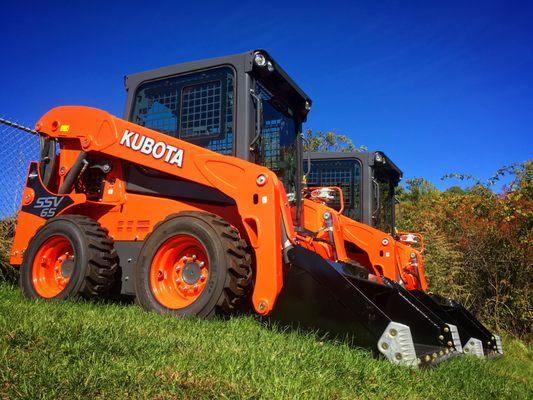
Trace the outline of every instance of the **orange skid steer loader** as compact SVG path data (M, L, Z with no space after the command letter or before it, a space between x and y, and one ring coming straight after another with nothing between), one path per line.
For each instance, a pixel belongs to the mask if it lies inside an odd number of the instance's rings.
M405 289L376 270L362 269L346 243L337 242L345 218L332 208L306 197L302 184L302 148L301 127L311 107L311 101L266 51L258 50L242 54L181 64L126 77L128 95L124 120L94 108L72 106L53 108L38 121L34 132L41 137L41 159L30 164L17 223L10 261L21 269L20 287L27 298L66 299L75 296L104 297L117 293L134 296L144 309L180 316L226 314L250 305L257 314L298 326L315 328L345 337L357 345L366 346L392 362L413 367L433 365L459 354L460 343L455 327L433 314Z
M328 204L344 215L339 216L346 248L351 250L347 256L358 261L367 270L379 269L379 274L404 287L426 308L440 319L448 322L457 327L461 342L460 349L468 354L491 358L502 356L503 350L499 336L491 332L459 303L435 294L428 294L423 262L424 240L421 234L406 232L397 232L395 227L396 211L395 190L402 177L402 171L382 152L363 152L345 153L311 152L304 157L304 163L309 162L307 175L308 191L315 202ZM332 195L337 191L340 195Z

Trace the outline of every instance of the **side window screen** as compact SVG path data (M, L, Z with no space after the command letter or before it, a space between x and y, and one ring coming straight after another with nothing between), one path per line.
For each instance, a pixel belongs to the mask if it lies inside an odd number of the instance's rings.
M361 221L361 166L359 162L354 160L312 160L311 167L307 182L309 186L336 186L341 188L343 192L345 209L344 214L354 220Z
M262 159L261 164L275 172L277 176L281 179L287 192L294 192L297 186L295 180L296 175L297 157L296 139L297 135L297 126L293 117L289 115L289 110L281 105L267 89L257 81L256 86L257 92L262 99L263 109L263 119L261 140L262 154Z
M221 67L215 69L167 78L141 84L136 91L131 120L135 123L190 142L196 145L224 154L233 154L233 122L234 90L234 74L232 69L228 67Z
M221 81L217 81L184 87L182 90L181 111L181 122L180 137L185 138L189 138L205 136L217 136L222 132L221 105Z

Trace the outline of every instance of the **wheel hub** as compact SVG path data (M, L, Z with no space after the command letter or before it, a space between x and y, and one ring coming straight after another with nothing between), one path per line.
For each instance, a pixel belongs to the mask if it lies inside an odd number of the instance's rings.
M200 265L196 262L189 262L183 267L183 271L182 276L184 282L189 285L193 285L197 283L199 280L201 276L201 269Z
M57 263L58 275L59 276L63 278L70 278L72 274L74 267L75 263L74 262L74 256L71 255L70 256L68 252L61 256L60 256Z
M181 234L170 238L162 244L152 259L152 265L150 271L150 284L155 297L163 306L173 309L183 308L193 303L201 294L206 286L209 274L209 269L207 253L202 243L192 235Z

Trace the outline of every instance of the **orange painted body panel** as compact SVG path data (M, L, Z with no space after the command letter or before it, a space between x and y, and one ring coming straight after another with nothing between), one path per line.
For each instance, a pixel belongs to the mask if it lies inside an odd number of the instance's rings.
M354 261L367 268L371 274L376 275L378 279L382 276L395 281L401 280L406 283L406 287L411 290L416 289L427 290L422 259L420 252L405 244L395 240L392 236L370 226L351 219L334 210L323 203L306 199L304 201L302 221L305 229L315 233L318 240L304 237L299 237L301 245L330 260L347 262ZM331 244L323 216L325 212L330 212L333 224L331 230L333 234L335 250ZM418 274L412 265L410 256L414 251L417 255L418 269Z
M427 282L425 276L425 271L423 262L422 251L416 249L409 245L395 240L395 247L397 258L397 264L401 267L404 280L408 289L412 290L416 289L426 291L427 289ZM411 253L415 255L417 263L416 268L411 261Z
M99 201L87 200L84 195L69 194L76 202L61 213L81 213L97 219L116 240L143 240L157 222L171 214L186 210L203 210L217 213L235 225L251 244L255 253L256 269L253 303L258 313L266 314L271 311L282 286L281 222L285 225L290 240L294 240L294 232L284 190L275 173L261 166L233 157L225 156L118 118L95 108L70 106L54 108L43 116L36 126L36 130L63 143L57 168L61 177L57 187L62 183L80 151L88 152L88 156L101 154L113 164L113 172L106 180L102 197ZM169 199L126 193L119 161L130 162L217 189L236 201L236 207L218 207L210 205L188 203ZM18 220L11 261L16 265L21 265L23 252L32 236L45 220L21 211ZM262 174L266 179L264 183L258 184L257 179Z
M45 219L25 212L20 211L17 217L16 228L11 251L10 256L10 264L16 266L22 265L23 260L23 256L29 242L36 232L46 221Z

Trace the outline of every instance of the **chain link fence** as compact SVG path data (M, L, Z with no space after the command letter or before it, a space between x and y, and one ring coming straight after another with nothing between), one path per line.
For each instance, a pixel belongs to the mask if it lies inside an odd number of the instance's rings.
M20 206L22 193L25 182L28 167L31 160L37 160L39 151L39 138L15 126L10 126L0 122L0 137L2 141L0 148L0 269L0 282L15 283L18 272L9 265L9 258L17 214ZM19 125L21 122L5 119Z

